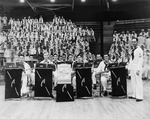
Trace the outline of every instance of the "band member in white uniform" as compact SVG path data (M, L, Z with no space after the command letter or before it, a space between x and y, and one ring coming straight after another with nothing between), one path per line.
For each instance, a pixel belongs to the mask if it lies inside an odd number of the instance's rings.
M83 58L80 55L77 56L76 61L73 63L73 65L77 63L83 63ZM73 77L72 77L72 85L73 85L74 90L76 90L76 75L73 75ZM74 73L75 74L75 69L73 69L72 74ZM73 66L74 67L74 66Z
M46 64L53 64L53 62L49 60L49 55L46 51L46 53L44 53L44 60L39 63Z
M97 78L99 78L99 75L95 75L96 72L99 65L102 60L102 58L100 54L97 54L96 59L93 64L92 69L93 74L92 75L92 79L93 89L96 89L96 86Z
M138 47L138 39L132 39L132 44L134 48L134 50L132 54L132 58L130 60L128 69L131 75L131 83L132 89L133 93L132 91L132 96L128 98L132 99L136 99L137 103L138 101L142 101L143 99L143 89L142 74L143 58L143 51L139 45Z
M31 68L29 64L24 61L24 56L20 56L20 61L22 64L22 66L23 70L21 79L22 83L21 90L21 96L28 96L29 94L29 84L28 83L30 82L31 72Z
M98 67L99 68L94 69L94 72L92 78L95 78L95 76L100 74L101 72L101 80L100 78L101 82L101 83L103 87L104 92L104 96L108 95L107 94L106 88L107 86L107 81L110 77L110 72L107 67L107 66L109 63L109 59L108 55L104 55L104 60L100 62L100 63Z

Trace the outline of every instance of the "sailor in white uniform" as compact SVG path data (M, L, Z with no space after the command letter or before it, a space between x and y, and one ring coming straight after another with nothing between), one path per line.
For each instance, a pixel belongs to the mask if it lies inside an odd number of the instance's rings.
M138 101L142 101L143 99L143 89L142 74L143 58L143 51L139 45L138 47L138 39L132 39L132 44L134 48L134 50L132 54L132 58L130 60L128 69L131 75L131 83L132 89L133 93L132 91L132 96L128 98L132 99L136 99L137 103Z
M104 94L102 95L107 96L107 89L106 91L107 84L107 80L111 79L110 78L110 72L107 67L107 66L109 63L109 59L108 55L104 55L104 60L100 62L99 66L95 69L94 68L94 72L92 78L94 78L94 76L101 74L101 80L100 78L101 82L104 92Z
M31 74L31 68L29 64L25 62L24 57L25 56L20 56L20 62L22 63L22 67L23 69L21 81L22 81L21 92L21 96L28 96L29 94L29 87L28 83L29 83L31 79L30 80Z

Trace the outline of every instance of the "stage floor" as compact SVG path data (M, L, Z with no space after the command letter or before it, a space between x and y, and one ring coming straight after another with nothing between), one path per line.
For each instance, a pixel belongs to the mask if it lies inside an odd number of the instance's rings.
M147 82L147 80L143 81L144 87L144 101L140 102L137 102L133 99L127 99L129 98L121 99L116 99L108 97L98 97L91 99L77 99L76 98L74 102L57 102L54 100L31 100L23 99L19 101L13 100L9 100L5 101L4 98L4 93L5 87L4 85L0 85L0 119L149 119L150 117L150 81ZM131 93L131 87L130 80L128 80L127 83L128 94Z

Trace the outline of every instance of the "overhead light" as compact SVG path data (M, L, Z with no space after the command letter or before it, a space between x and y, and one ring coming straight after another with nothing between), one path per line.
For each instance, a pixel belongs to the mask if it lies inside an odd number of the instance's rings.
M24 3L26 1L24 0L20 0L20 3Z
M81 0L81 2L85 2L87 0Z
M118 0L113 0L111 1L116 2Z
M55 2L55 0L50 0L50 2Z

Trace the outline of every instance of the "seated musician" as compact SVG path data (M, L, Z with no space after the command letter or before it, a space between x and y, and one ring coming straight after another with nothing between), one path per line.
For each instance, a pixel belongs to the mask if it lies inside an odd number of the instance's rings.
M67 59L66 54L63 54L63 55L59 57L59 62L64 62L65 64L66 61L66 57Z
M98 54L97 53L96 58L93 63L92 72L93 72L92 76L93 88L94 89L96 89L97 78L99 78L99 75L100 74L96 75L95 74L99 65L102 60L102 58L100 54Z
M71 79L73 82L73 78L75 77L75 70L73 69L73 65L74 63L72 54L69 54L67 60L68 63L71 63L71 69L72 67L71 75Z
M69 59L66 61L71 62L73 63L73 58L72 54L69 54L67 59Z
M26 63L28 63L30 65L31 69L31 76L30 74L31 78L30 76L31 80L31 84L30 82L31 85L30 86L33 90L33 88L35 85L35 71L37 60L33 60L33 58L34 57L30 56L30 61Z
M74 88L75 91L76 87L76 81L75 68L72 73L72 75L74 71L74 74L72 78L72 84ZM83 63L83 58L79 55L78 55L75 62L73 64L73 68L74 66L75 65L77 64L75 63Z
M100 62L100 63L98 67L99 68L94 69L93 75L92 78L94 78L93 82L94 80L95 82L95 77L97 74L101 74L101 80L100 78L101 82L104 92L104 94L102 95L106 96L107 94L106 88L107 84L107 80L110 79L110 72L107 68L107 67L109 63L109 59L108 55L104 55L104 60Z
M53 64L53 62L49 60L49 55L47 51L45 54L44 52L44 60L43 60L39 63L46 64Z
M24 56L22 54L20 57L20 61L21 65L20 65L23 70L22 75L21 82L22 80L21 92L21 96L25 96L25 97L29 96L29 88L31 77L31 68L29 64L25 62Z
M58 57L57 53L56 55L55 53L53 56L53 62L56 66L58 62L59 62Z
M72 72L71 70L71 75L74 75L75 71L74 73L73 66L74 63L73 56L72 54L69 54L67 58L67 63L71 64Z

